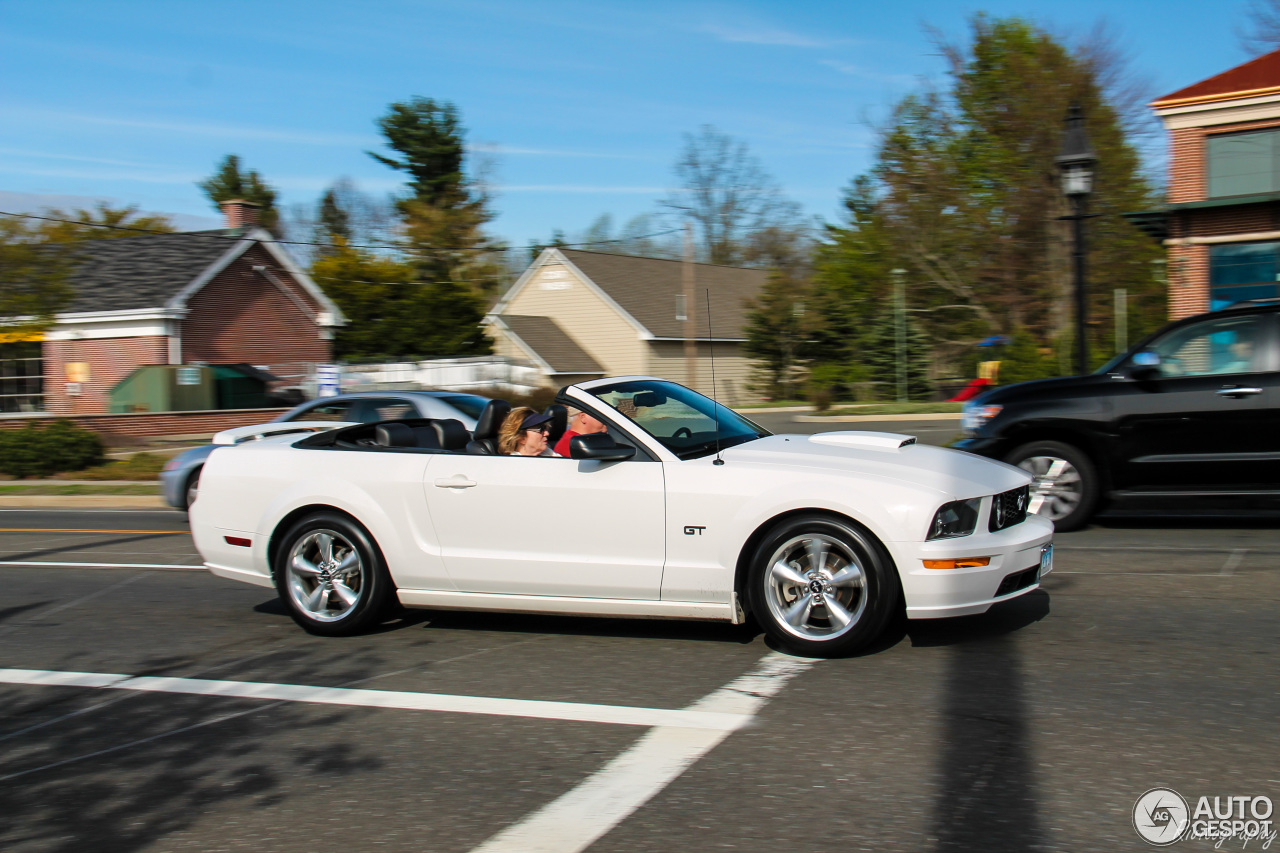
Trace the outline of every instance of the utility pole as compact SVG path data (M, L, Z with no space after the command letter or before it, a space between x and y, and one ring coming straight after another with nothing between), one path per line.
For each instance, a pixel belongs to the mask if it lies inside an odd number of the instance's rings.
M694 248L692 223L686 222L685 228L684 251L682 267L683 282L684 336L684 348L686 367L686 384L692 389L696 390L697 374L697 345L695 336L696 332L694 308L696 304L695 289Z
M1115 304L1115 348L1117 353L1125 352L1128 348L1127 321L1127 288L1118 288L1114 290Z
M899 403L907 403L906 326L906 311L904 277L906 270L896 268L891 271L894 283L895 317L895 342L897 374L897 399Z

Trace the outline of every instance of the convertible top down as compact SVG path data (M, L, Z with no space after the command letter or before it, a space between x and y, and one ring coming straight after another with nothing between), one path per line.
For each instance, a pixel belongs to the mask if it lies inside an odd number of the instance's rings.
M190 517L195 542L209 569L218 575L277 589L296 622L316 634L348 634L370 628L394 599L409 607L758 622L775 640L802 654L843 654L872 642L900 606L911 619L979 614L995 603L1033 590L1052 566L1052 522L1027 513L1029 475L1017 468L953 450L920 445L910 436L865 431L775 436L714 401L670 381L626 376L567 386L550 409L553 445L565 428L565 405L587 411L604 423L608 432L571 438L571 458L497 456L493 442L509 404L492 400L472 432L456 421L427 419L351 425L305 434L259 435L243 430L210 455Z

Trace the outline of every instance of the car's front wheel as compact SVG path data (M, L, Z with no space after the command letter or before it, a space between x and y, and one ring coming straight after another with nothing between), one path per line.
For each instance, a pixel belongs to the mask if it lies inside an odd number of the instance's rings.
M1089 457L1072 445L1055 441L1040 441L1022 445L1007 456L1005 461L1022 468L1034 477L1031 486L1028 510L1053 520L1056 530L1063 532L1079 529L1086 523L1097 507L1100 491L1096 469Z
M184 508L188 510L198 497L199 483L202 469L202 465L189 474L185 482L183 497L184 503Z
M893 563L881 543L865 529L834 517L815 515L791 518L770 532L757 548L751 573L749 596L756 619L772 640L801 654L826 657L851 653L879 637L900 598L900 586Z
M278 592L294 620L310 633L327 636L343 636L358 633L373 626L382 615L392 594L390 580L378 550L365 530L344 516L334 513L316 513L297 522L284 537L277 553L275 577Z

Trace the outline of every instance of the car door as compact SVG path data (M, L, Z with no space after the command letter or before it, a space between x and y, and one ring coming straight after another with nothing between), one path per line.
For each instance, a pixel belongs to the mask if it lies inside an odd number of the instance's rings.
M1121 446L1122 470L1116 480L1121 487L1161 491L1232 491L1252 489L1275 479L1275 456L1280 446L1268 406L1268 366L1274 342L1267 315L1243 314L1235 316L1222 316L1173 329L1147 346L1161 356L1160 373L1157 377L1132 381L1113 397Z
M647 458L613 462L546 457L441 454L432 457L424 478L428 509L448 571L460 591L499 594L659 600L665 554L665 502L662 464Z

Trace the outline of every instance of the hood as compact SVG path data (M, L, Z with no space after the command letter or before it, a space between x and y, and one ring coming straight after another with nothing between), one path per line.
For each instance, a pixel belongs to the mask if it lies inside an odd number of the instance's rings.
M994 388L984 392L971 400L970 404L976 406L992 404L1002 404L1010 400L1028 399L1045 394L1061 397L1072 390L1077 389L1086 394L1093 393L1094 386L1114 384L1109 374L1089 374L1082 376L1060 377L1022 382Z
M727 449L721 454L727 462L773 466L802 467L837 476L848 475L906 483L935 492L940 499L961 499L997 494L1030 483L1030 475L1019 468L960 451L915 443L912 436L854 431L842 431L804 435L773 435Z

